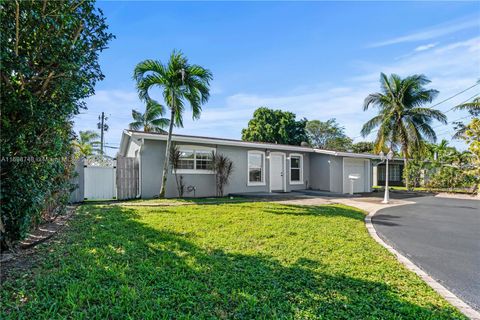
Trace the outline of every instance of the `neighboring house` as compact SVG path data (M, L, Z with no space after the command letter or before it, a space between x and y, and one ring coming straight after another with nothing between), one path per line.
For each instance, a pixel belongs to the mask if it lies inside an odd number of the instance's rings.
M389 170L388 174L389 178L388 180L389 186L405 186L404 182L403 177L404 164L403 159L394 159L389 162ZM373 180L373 186L385 186L386 178L386 163L381 163L374 167Z
M234 168L229 183L225 188L225 194L256 192L289 192L293 190L311 189L342 193L348 193L350 189L349 175L357 175L359 179L354 182L354 192L370 192L372 184L372 160L379 160L376 155L321 150L308 147L244 141L228 139L182 135L174 134L172 140L181 152L182 158L177 173L182 175L187 190L185 197L207 197L215 195L215 176L210 167L212 152L225 155L233 161ZM120 156L135 157L139 160L139 198L151 198L159 194L166 145L167 135L162 133L153 133L125 130L122 136L119 153ZM178 197L177 190L171 168L169 168L166 197Z

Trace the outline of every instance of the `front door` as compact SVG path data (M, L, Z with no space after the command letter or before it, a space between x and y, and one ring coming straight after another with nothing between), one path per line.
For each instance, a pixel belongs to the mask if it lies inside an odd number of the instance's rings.
M285 172L284 167L284 154L270 154L270 191L284 191L284 176Z

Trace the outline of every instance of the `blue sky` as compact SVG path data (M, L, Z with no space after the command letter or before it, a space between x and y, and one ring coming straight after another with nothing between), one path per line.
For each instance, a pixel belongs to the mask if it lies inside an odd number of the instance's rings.
M359 136L360 126L375 113L362 111L363 100L368 94L379 90L379 72L397 73L403 76L421 72L432 80L431 87L439 90L440 94L434 104L471 86L480 78L480 2L257 2L98 2L98 6L104 11L110 30L116 37L101 55L100 63L106 78L96 86L96 95L87 100L88 109L75 118L75 130L96 129L97 116L103 111L108 115L110 128L105 140L112 146L118 146L122 130L129 126L132 108L142 110L145 106L139 101L132 78L133 69L138 62L148 58L166 61L172 49L180 49L187 55L190 61L210 69L215 77L211 85L211 98L205 106L200 120L192 121L190 112L185 114L185 127L173 129L178 133L231 138L238 138L257 107L264 106L292 111L299 117L323 120L335 118L356 141L367 140ZM436 107L444 111L480 92L479 85ZM439 138L451 139L453 128L435 123ZM465 117L465 113L449 111L447 115L450 121ZM454 145L463 148L462 142L452 141ZM115 150L110 148L109 153L114 154Z

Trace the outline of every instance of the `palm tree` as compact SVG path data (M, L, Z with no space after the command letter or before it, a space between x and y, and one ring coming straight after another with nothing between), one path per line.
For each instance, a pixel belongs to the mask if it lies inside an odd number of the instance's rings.
M459 105L454 108L456 110L466 110L470 112L473 116L476 115L480 114L480 97L476 97L470 102L463 103Z
M424 86L430 82L424 75L413 75L402 79L399 75L393 74L388 77L382 72L380 79L381 84L381 92L370 94L365 99L363 109L365 111L372 107L378 108L378 115L366 122L363 126L361 133L364 137L370 134L374 129L378 127L375 143L376 152L386 145L394 150L397 149L402 153L406 165L409 158L416 152L424 152L426 141L436 142L436 133L430 125L433 119L447 124L446 116L441 111L421 106L432 101L438 94L437 90L424 88ZM406 185L408 189L408 179L406 179Z
M166 132L162 129L168 126L169 120L161 117L164 113L164 109L162 105L158 104L153 101L149 101L146 106L145 114L136 110L132 110L132 117L134 121L129 124L130 130L142 130L142 128L144 132Z
M96 131L88 130L86 131L79 131L79 135L78 140L74 141L74 145L82 156L88 156L101 151L98 147L101 143L98 141L99 135Z
M453 110L467 110L473 118L478 117L480 114L480 97L476 97L470 102L466 102L456 106ZM453 136L454 139L459 139L463 137L467 129L467 127L463 122L457 121L458 122L454 122L455 126L455 133ZM480 83L480 79L479 81L476 83Z
M201 106L207 102L209 98L209 84L212 79L212 74L209 70L197 65L189 64L188 59L179 51L173 51L167 64L165 65L156 60L146 60L140 63L135 67L134 74L134 78L137 82L137 87L140 99L147 102L154 101L149 94L149 90L154 87L160 88L163 92L163 98L171 113L169 127L166 150L164 165L162 175L162 182L159 197L164 197L167 178L167 172L169 164L173 126L183 127L183 113L185 109L185 101L189 104L192 111L192 115L193 119L199 119L201 111Z

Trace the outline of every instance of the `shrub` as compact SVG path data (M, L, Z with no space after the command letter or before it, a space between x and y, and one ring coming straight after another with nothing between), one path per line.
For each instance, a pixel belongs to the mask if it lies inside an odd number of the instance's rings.
M71 188L69 181L72 175L72 141L74 137L72 129L72 117L85 107L83 100L94 93L95 83L103 78L98 61L98 55L113 37L107 30L103 13L95 8L93 1L74 2L44 1L5 1L1 3L0 18L1 81L0 96L2 102L0 144L1 159L0 226L2 248L9 247L26 235L29 230L41 221L43 216L61 213L68 199Z

